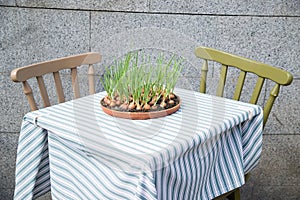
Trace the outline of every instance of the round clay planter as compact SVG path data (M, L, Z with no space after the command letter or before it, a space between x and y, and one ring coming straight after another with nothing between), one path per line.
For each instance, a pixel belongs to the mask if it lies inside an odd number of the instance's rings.
M124 111L120 111L108 108L107 106L102 105L103 99L101 99L100 104L104 112L109 115L116 117L129 119L136 120L142 120L156 118L163 117L171 114L177 111L180 107L181 103L181 99L177 96L178 100L179 98L179 103L176 105L170 108L162 110L154 111L143 111L139 112L135 111L134 112Z

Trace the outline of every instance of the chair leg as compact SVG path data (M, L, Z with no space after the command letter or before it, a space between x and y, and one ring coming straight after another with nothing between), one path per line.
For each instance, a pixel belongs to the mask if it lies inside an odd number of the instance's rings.
M240 188L237 189L226 198L229 200L240 200Z

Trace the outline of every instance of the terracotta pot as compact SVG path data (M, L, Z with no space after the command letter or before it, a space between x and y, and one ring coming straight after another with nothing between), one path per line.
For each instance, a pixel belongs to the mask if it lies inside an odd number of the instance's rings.
M164 110L154 111L149 110L151 111L143 112L145 111L137 112L119 111L111 109L103 105L102 106L103 99L101 99L100 104L104 112L109 115L116 117L129 119L136 120L142 120L156 118L163 117L171 114L177 111L180 107L181 103L181 99L177 96L178 100L179 98L179 103L176 105L170 108Z

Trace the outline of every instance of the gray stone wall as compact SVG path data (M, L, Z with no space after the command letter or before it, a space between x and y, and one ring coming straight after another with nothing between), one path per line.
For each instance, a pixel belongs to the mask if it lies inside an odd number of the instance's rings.
M280 95L275 104L264 132L263 152L261 162L253 172L250 180L242 189L242 199L300 199L300 121L298 117L300 109L300 0L264 0L242 1L235 0L215 1L204 0L200 1L192 0L185 1L177 0L170 1L150 0L145 1L109 0L63 1L29 0L0 0L0 156L0 200L12 199L14 187L14 177L16 150L22 117L30 110L27 101L22 93L21 84L16 84L11 81L9 76L12 69L36 62L74 54L92 51L100 52L103 56L103 62L97 68L97 79L99 79L105 66L112 62L114 58L119 57L131 50L142 49L155 53L161 51L177 54L187 59L186 70L178 84L179 87L198 90L200 73L199 68L201 62L195 58L193 52L196 46L203 45L223 50L276 66L289 71L293 74L294 80L291 86L282 88ZM266 82L260 102L264 103L269 93L270 82ZM211 69L209 76L212 83L218 79L218 71L216 67ZM98 81L96 90L101 92L102 88ZM245 97L251 91L246 88ZM211 94L214 87L209 87ZM82 79L86 79L82 71ZM251 77L247 81L251 83Z

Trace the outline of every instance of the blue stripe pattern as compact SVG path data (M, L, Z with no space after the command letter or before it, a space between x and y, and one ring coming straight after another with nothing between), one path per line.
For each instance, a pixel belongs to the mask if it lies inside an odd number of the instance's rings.
M17 155L15 199L34 199L51 190L52 199L181 199L211 199L244 184L244 174L250 172L257 164L261 155L263 112L259 106L176 88L175 93L180 96L182 100L181 108L175 113L166 117L148 120L132 120L116 118L106 115L99 106L100 99L105 96L105 92L100 93L28 113L24 118L20 135Z

